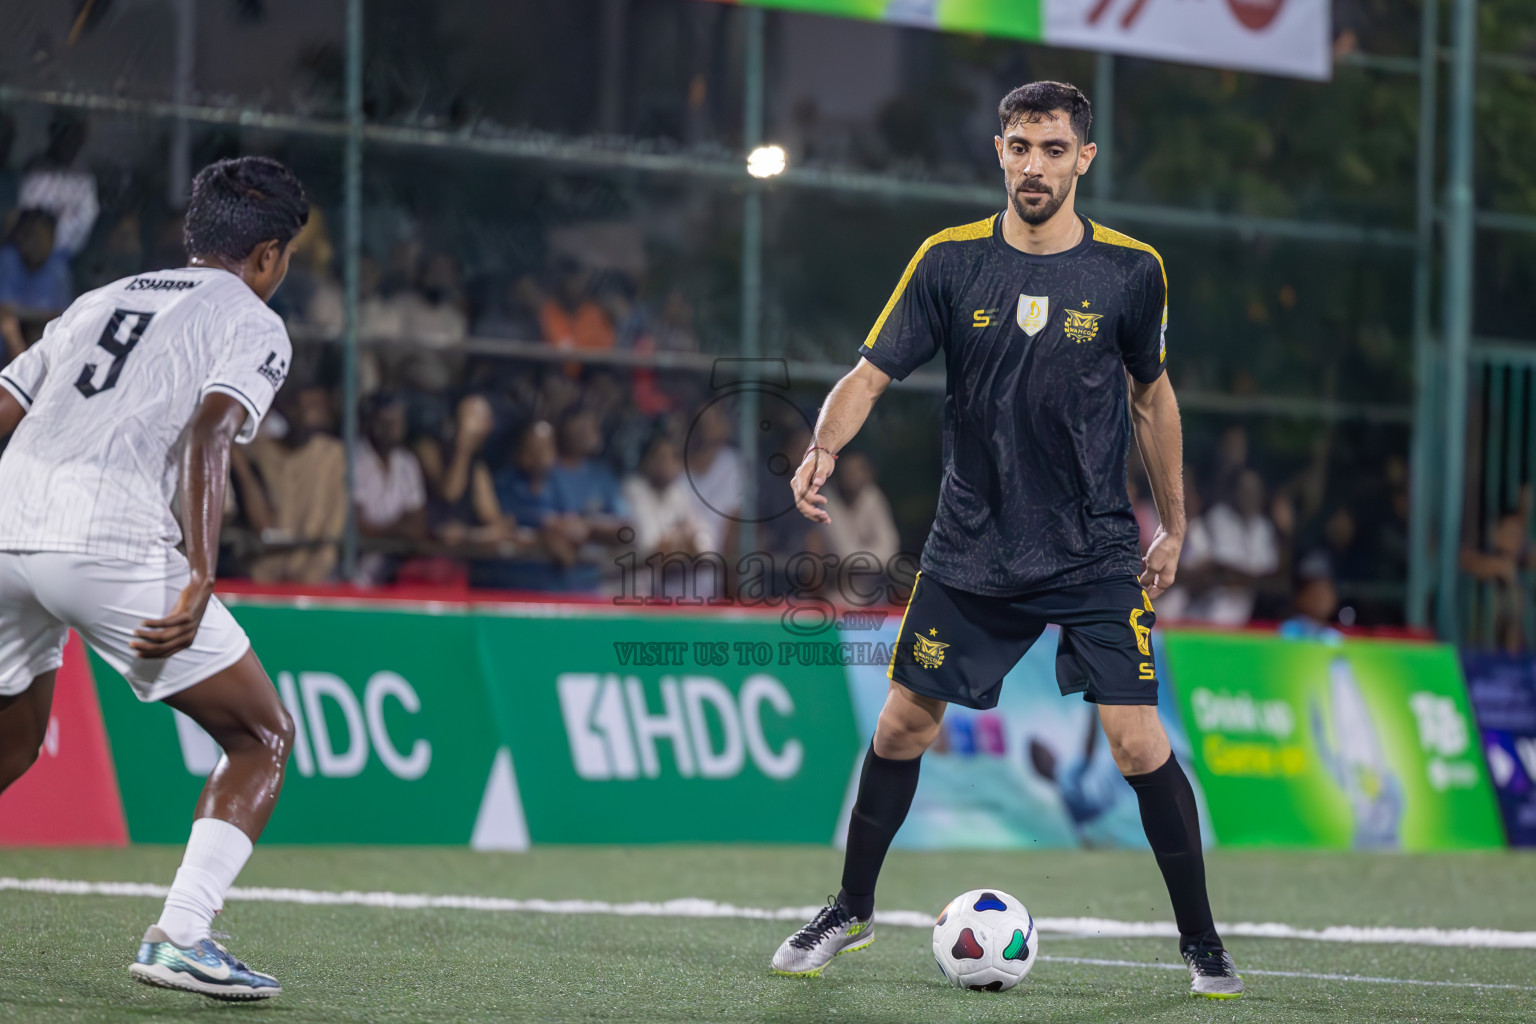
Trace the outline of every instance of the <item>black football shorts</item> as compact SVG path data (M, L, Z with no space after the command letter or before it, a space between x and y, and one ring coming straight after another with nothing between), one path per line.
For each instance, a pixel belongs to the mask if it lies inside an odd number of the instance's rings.
M981 596L961 591L918 573L899 631L888 676L921 695L977 709L996 707L1004 677L1040 637L1048 623L1061 626L1055 665L1061 694L1082 693L1087 702L1116 705L1157 705L1157 686L1150 634L1156 618L1149 598L1135 577L1129 575L1010 597Z

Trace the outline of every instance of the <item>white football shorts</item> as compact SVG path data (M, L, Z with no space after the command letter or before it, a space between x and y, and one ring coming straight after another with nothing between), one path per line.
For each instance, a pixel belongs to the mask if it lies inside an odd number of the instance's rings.
M164 659L140 659L129 645L145 620L162 618L171 609L191 577L186 559L177 552L160 565L62 552L0 552L0 696L11 696L28 689L34 678L61 665L69 628L74 628L95 652L126 678L141 701L158 701L205 680L239 661L251 647L247 635L216 596L210 599L192 646Z

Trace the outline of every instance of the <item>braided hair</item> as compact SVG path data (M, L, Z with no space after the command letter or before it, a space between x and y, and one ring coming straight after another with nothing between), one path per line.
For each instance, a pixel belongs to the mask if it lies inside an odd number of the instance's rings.
M279 161L267 157L251 156L215 162L199 172L194 181L185 217L184 242L189 256L216 256L227 260L244 261L259 243L275 239L282 249L299 233L309 217L309 202L297 177Z

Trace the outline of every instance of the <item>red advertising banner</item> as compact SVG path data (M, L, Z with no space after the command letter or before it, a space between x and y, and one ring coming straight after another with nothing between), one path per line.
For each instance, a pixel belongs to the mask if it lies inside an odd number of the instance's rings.
M0 846L121 846L127 843L127 830L114 769L94 683L83 643L71 632L63 665L58 674L50 721L39 758L22 779L0 796Z

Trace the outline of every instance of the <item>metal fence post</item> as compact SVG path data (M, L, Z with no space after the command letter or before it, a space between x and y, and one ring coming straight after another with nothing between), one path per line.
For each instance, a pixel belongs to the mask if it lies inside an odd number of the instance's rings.
M1458 567L1461 543L1467 428L1468 357L1472 327L1471 286L1474 226L1472 159L1476 64L1476 0L1455 0L1452 6L1449 127L1447 138L1446 226L1444 244L1445 271L1443 292L1446 410L1443 450L1442 504L1439 536L1437 623L1441 638L1452 643L1460 639L1460 619L1457 613Z
M350 581L355 577L358 561L358 529L354 499L354 458L358 443L358 322L359 266L361 251L361 208L363 125L363 0L346 0L346 107L347 129L344 153L344 254L343 421L347 505L342 557L342 577Z
M1092 137L1098 147L1091 173L1092 194L1095 199L1106 200L1113 199L1114 187L1115 73L1115 57L1108 53L1099 53L1096 58L1093 97L1094 126Z
M750 375L751 360L761 357L763 211L761 184L748 180L743 203L740 354ZM757 480L759 425L759 406L757 389L751 386L741 389L738 432L742 467L742 507L738 517L738 554L743 557L756 549ZM746 9L743 149L748 153L763 142L765 90L764 86L765 10L755 7Z
M1417 237L1415 250L1413 327L1415 398L1414 420L1410 443L1410 509L1406 619L1411 626L1424 627L1429 623L1429 597L1433 575L1431 542L1434 515L1435 477L1434 439L1439 436L1434 383L1436 379L1431 297L1434 269L1436 138L1439 54L1438 1L1431 0L1422 4L1419 61L1419 118L1416 172Z

